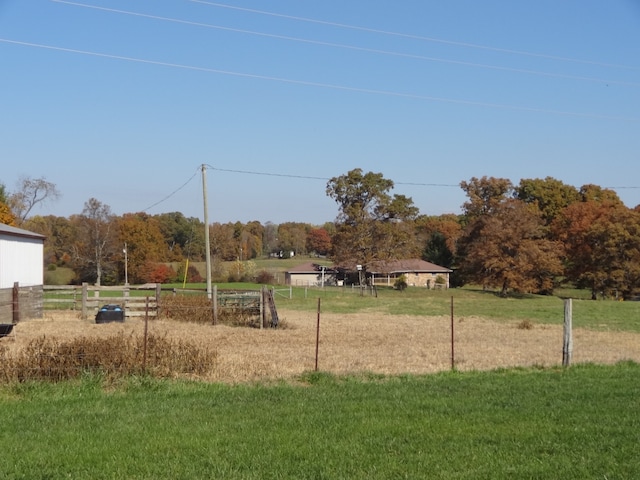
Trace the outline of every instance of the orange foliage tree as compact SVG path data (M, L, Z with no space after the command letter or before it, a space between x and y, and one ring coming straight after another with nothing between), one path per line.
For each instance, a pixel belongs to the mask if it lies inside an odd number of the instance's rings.
M553 290L555 278L564 271L561 261L562 245L545 237L545 229L541 214L535 205L529 205L517 199L508 199L492 206L492 213L480 215L468 227L461 241L461 270L467 280L490 287L498 287L503 296L510 290L517 292L549 293Z
M599 294L603 296L619 296L628 297L640 288L640 212L628 208L607 196L604 202L590 200L570 205L553 225L553 233L564 243L567 252L566 263L566 274L568 279L575 282L579 286L590 288L592 299L596 299Z

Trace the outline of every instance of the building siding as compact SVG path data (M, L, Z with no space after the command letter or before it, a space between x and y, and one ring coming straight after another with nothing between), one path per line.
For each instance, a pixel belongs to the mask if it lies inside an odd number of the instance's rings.
M34 286L43 285L43 240L35 238L19 237L12 235L0 234L0 289L13 287L14 283L18 282L20 286Z

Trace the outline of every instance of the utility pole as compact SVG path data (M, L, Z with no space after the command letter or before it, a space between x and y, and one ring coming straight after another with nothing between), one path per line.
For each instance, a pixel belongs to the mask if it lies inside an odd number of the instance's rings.
M205 235L205 242L206 276L206 282L207 296L210 300L212 297L212 289L210 247L209 229L208 210L207 191L206 178L206 164L201 165L203 192L204 213Z
M123 250L125 261L124 269L125 273L125 286L129 286L128 279L128 255L127 244L125 241Z

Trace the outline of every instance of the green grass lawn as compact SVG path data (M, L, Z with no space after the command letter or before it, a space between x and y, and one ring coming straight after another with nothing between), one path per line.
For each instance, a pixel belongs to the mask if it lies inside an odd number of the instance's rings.
M428 376L377 377L334 377L321 373L310 373L291 384L229 386L132 378L107 389L97 377L87 377L77 383L45 384L31 383L0 387L0 443L2 447L1 479L180 479L213 478L238 479L420 479L640 479L640 382L640 364L624 363L613 366L584 365L565 369L525 369L468 373L453 372Z

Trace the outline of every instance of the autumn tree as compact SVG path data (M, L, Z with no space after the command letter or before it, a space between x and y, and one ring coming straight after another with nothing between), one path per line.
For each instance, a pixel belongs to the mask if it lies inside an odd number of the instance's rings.
M412 249L412 241L414 237L413 222L419 212L410 198L403 195L393 195L389 193L394 187L393 181L384 178L381 173L363 173L362 169L357 168L344 175L331 178L327 183L326 194L338 203L339 213L336 220L336 231L332 239L333 248L332 257L336 263L353 268L357 264L362 266L361 282L369 265L374 261L400 258Z
M595 300L599 294L603 296L629 296L640 287L640 212L629 209L616 201L603 200L601 196L590 197L596 200L575 203L569 206L553 225L554 233L566 245L566 271L567 279L591 290L591 298Z
M253 220L244 225L243 230L243 256L244 260L257 258L262 254L263 248L263 242L264 228L259 221Z
M118 248L115 218L109 206L92 197L85 203L81 214L70 218L75 227L77 236L72 246L73 260L81 281L94 281L97 286L102 284L104 273L108 274L110 282L114 282L117 275L116 264L113 259L115 252L121 251L122 247Z
M518 292L549 293L553 290L555 278L563 272L561 260L562 248L561 244L545 238L544 222L538 209L517 199L506 199L492 205L490 214L482 214L469 224L460 242L461 272L467 281L490 287L498 287L503 296L511 290Z
M8 204L8 201L5 184L0 183L0 224L3 224L11 226L15 226L16 222L16 218Z
M312 227L309 224L296 222L286 222L278 225L278 242L277 242L279 250L288 254L288 252L293 252L298 255L306 253L306 241L308 233Z
M450 268L454 266L457 241L462 234L462 220L458 215L450 214L445 214L438 216L420 216L416 221L416 233L418 241L422 248L422 252L421 256L423 259L441 266Z
M3 224L11 226L16 226L16 218L9 207L6 203L0 202L0 224Z
M8 203L19 224L22 224L35 206L60 197L60 194L55 184L46 180L44 177L38 178L24 177L20 179L16 192L8 196Z
M216 222L209 226L210 243L212 259L220 261L235 261L239 252L239 247L237 239L235 237L235 228L233 223L227 223L223 224Z
M44 259L45 265L50 265L65 266L70 264L73 254L73 246L78 234L75 226L68 218L51 215L43 216L35 215L28 218L22 226L26 229L40 234L45 237L44 244Z
M313 252L319 255L327 255L331 250L331 238L328 232L323 228L313 228L307 233L306 244L306 249L309 253Z
M143 212L138 213L128 213L117 219L118 241L121 247L115 259L120 266L120 272L124 272L124 256L121 252L126 244L129 280L133 283L150 282L169 272L161 268L157 265L169 259L167 247L157 219Z

